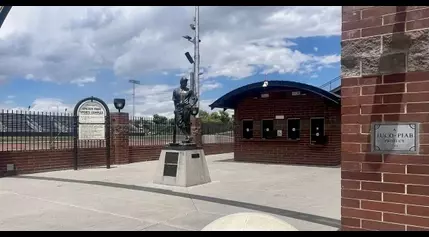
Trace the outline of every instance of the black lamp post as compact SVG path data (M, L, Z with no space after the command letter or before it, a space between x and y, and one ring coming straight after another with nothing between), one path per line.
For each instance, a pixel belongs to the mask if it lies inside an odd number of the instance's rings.
M120 111L124 108L125 104L125 99L117 98L115 98L114 101L114 105L115 107L118 111L120 114Z

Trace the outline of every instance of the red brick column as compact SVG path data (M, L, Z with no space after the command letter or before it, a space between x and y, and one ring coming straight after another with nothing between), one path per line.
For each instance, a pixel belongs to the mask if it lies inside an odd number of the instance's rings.
M112 133L111 142L111 157L114 164L126 164L130 163L129 150L129 113L111 113L111 129Z
M199 118L195 118L193 115L191 118L191 135L194 141L198 147L202 147L202 138L201 119Z
M359 6L343 6L342 13L342 141L341 203L342 230L429 230L429 26L429 6L383 6L379 7ZM420 152L416 155L375 154L370 152L370 122L420 122Z

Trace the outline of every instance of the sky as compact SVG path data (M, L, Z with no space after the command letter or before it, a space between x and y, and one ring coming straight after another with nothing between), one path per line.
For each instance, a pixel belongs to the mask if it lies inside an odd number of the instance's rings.
M0 109L27 110L48 112L71 112L78 101L88 96L101 97L113 111L113 98L126 98L125 112L132 112L132 86L127 80L139 80L141 85L136 86L135 101L135 116L151 116L155 114L171 117L173 109L171 98L173 89L178 87L180 78L193 69L183 53L190 52L193 56L193 45L181 36L195 34L190 27L194 16L194 6L156 6L108 7L78 6L32 7L16 6L11 9L0 31ZM209 111L208 105L229 91L248 84L265 80L290 80L319 86L340 75L340 44L341 6L241 6L201 6L200 11L200 70L203 74L200 79L201 109Z

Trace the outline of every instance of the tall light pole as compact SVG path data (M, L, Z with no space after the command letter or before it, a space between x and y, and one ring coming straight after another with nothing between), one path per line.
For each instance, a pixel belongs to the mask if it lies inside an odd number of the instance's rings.
M133 84L133 105L132 105L133 107L132 116L134 120L135 110L135 86L136 84L140 85L140 81L136 80L129 80L129 82Z
M199 6L195 6L195 10L194 23L190 25L191 29L195 32L194 38L193 38L187 35L182 37L186 39L194 45L194 53L193 60L188 57L188 56L190 56L185 54L190 62L191 63L193 63L193 71L190 80L190 85L192 89L195 93L197 98L198 98L197 105L198 109L200 106L200 88L199 77L201 74L199 73L200 61L199 44L201 41L199 37ZM198 118L199 116L199 112L196 116Z
M197 103L197 107L200 108L200 95L199 76L199 66L200 62L199 45L200 41L199 36L199 6L195 6L195 28L194 47L194 55L195 60L194 67L194 76L195 92L197 96L198 100ZM196 116L198 118L199 116L199 112Z

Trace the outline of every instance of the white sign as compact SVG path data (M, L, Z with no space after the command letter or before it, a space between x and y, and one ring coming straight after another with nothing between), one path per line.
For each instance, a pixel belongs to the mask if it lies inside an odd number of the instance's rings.
M79 140L105 140L105 121L106 111L103 105L97 101L91 101L89 100L82 103L79 107L77 111L77 115L79 116L79 127L78 136Z
M282 136L282 130L277 130L277 136L280 137Z
M284 115L277 115L276 114L275 119L284 119Z
M414 153L418 153L419 145L419 132L418 123L373 123L371 131L371 147L373 152L394 153L403 153L407 154Z
M77 115L79 116L79 123L89 123L104 124L105 120L106 112L102 104L96 101L86 101L80 105L77 111Z
M79 127L79 133L78 131L79 136L79 140L104 140L105 138L105 125L103 124L80 124Z

